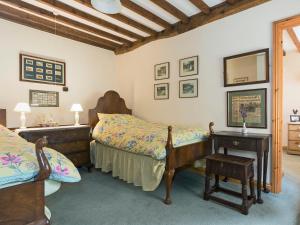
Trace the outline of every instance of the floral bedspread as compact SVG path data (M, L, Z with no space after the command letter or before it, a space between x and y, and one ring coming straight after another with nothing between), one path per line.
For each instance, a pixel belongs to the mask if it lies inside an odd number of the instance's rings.
M130 115L118 114L106 114L98 113L99 121L93 132L93 138L103 144L123 150L139 154L151 156L152 158L160 160L166 158L166 152L165 148L167 140L167 136L168 132L167 125L157 123L153 123L142 120ZM173 146L177 147L197 142L203 141L207 139L207 132L199 128L186 128L177 126L173 126L172 134Z
M33 178L38 174L39 168L38 162L36 156L35 149L35 145L26 141L26 140L20 137L15 133L0 125L0 186L11 183L18 182L27 181ZM52 170L51 174L49 178L53 180L65 182L77 182L81 180L80 174L79 174L77 169L70 160L63 155L56 151L48 148L44 148L44 153L48 160Z

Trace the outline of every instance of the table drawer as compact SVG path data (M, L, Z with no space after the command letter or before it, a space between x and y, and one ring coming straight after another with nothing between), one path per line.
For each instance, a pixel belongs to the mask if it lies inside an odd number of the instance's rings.
M290 124L288 126L288 130L293 131L299 131L300 133L300 124L294 124L296 125Z
M256 149L256 141L254 138L253 140L251 139L240 138L232 137L221 137L223 138L218 138L219 146L221 146L227 148L243 150L249 150Z
M288 144L288 149L291 150L296 150L300 151L300 141L289 141Z
M295 140L295 141L299 140L300 142L300 132L296 131L289 131L288 134L288 139L291 140Z

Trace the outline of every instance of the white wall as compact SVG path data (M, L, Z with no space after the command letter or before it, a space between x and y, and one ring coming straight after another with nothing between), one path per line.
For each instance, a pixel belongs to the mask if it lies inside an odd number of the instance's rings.
M82 43L74 41L30 28L0 19L0 103L0 108L7 108L8 126L11 127L19 126L19 114L13 111L13 109L16 103L22 101L29 102L29 89L58 91L60 95L60 108L32 108L32 113L28 115L28 125L36 125L40 122L38 118L42 115L53 115L56 121L62 124L69 124L74 122L73 114L69 111L71 104L77 102L82 104L84 111L81 115L81 123L85 123L88 121L87 114L87 110L95 105L98 97L102 96L105 91L115 88L115 73L115 56L113 52L98 48ZM58 86L19 81L19 52L26 52L43 56L65 60L66 64L66 79L69 92L62 92L62 86Z
M264 48L269 48L272 57L272 22L295 15L300 13L300 1L292 0L273 0L262 5L256 7L211 23L188 32L174 37L153 42L134 51L117 57L117 71L121 96L125 97L128 104L133 110L134 114L151 121L160 121L171 124L173 123L196 126L207 127L210 121L215 121L215 130L235 130L240 131L240 128L230 128L226 126L226 91L235 90L261 88L268 88L267 108L268 112L268 129L249 129L249 132L271 133L271 93L272 71L270 71L271 79L270 83L256 85L252 85L223 88L223 57ZM179 99L178 94L179 68L179 59L195 55L199 55L199 75L193 77L199 79L199 97L191 99ZM153 100L154 83L160 83L154 81L154 65L162 62L170 62L171 78L162 82L170 82L170 100ZM270 66L272 62L272 58L270 56Z
M287 146L288 144L288 124L290 121L290 115L294 114L293 113L292 110L294 109L298 109L298 115L300 112L300 97L299 99L300 93L300 53L297 51L293 51L291 52L287 52L286 56L284 58L284 76L283 87L284 91L283 96L284 96L283 101L284 110L283 111L283 146Z

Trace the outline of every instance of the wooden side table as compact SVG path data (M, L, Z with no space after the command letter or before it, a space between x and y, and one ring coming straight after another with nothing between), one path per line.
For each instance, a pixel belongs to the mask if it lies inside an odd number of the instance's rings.
M72 161L74 165L78 167L83 166L87 166L90 171L91 165L90 158L90 137L89 135L90 131L90 127L87 125L81 125L79 126L70 126L48 127L31 128L23 129L16 129L15 131L22 137L28 141L34 143L38 139L44 136L47 136L48 143L48 147L54 149L59 152L63 154Z
M266 182L268 163L269 144L269 140L271 135L267 134L259 134L249 133L245 135L239 132L232 132L222 131L220 132L216 132L212 135L214 146L215 153L218 153L220 147L224 147L224 154L228 154L228 149L256 152L257 158L257 203L262 204L263 202L261 195L261 180L263 174L263 183L264 193L268 193L269 191L266 186ZM263 166L262 164L263 161Z

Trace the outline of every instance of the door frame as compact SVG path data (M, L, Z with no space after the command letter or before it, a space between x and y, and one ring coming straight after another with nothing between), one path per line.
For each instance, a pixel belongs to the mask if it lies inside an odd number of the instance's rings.
M273 23L273 64L272 69L273 73L272 84L272 144L272 181L271 190L273 193L277 193L281 192L282 188L282 142L283 108L283 48L282 44L283 40L283 30L295 26L300 25L300 15L296 15Z

